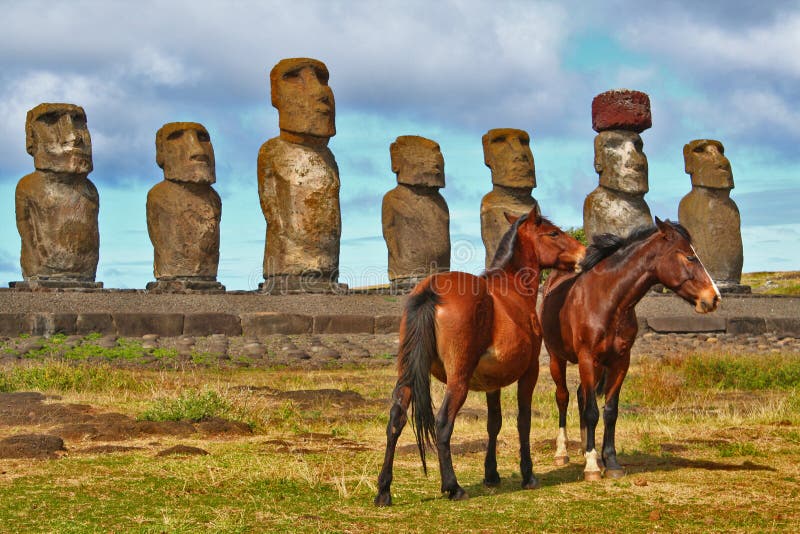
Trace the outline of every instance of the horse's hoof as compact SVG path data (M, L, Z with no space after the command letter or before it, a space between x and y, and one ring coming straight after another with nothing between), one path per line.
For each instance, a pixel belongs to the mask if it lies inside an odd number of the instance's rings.
M382 507L391 506L392 504L391 494L388 492L384 493L380 493L375 497L374 502L375 506Z
M554 458L554 464L559 467L568 465L570 460L569 456L560 456Z
M525 489L537 489L541 486L540 482L536 477L532 477L529 481L525 482L522 483L522 488Z
M448 496L449 500L454 501L459 501L468 500L469 496L463 488L457 487L456 489L450 490Z
M602 475L600 471L585 471L584 474L584 480L588 482L597 481L603 480L602 479Z
M625 471L622 469L606 469L604 475L605 478L616 479L621 478L625 476Z
M496 487L500 485L501 484L501 480L499 476L500 475L495 475L492 477L488 477L484 478L483 482L484 486L489 487Z

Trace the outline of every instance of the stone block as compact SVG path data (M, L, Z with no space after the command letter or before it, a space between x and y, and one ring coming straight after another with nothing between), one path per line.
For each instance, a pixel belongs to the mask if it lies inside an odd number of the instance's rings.
M640 133L652 126L652 121L649 96L643 92L625 89L618 89L605 92L598 95L592 100L592 126L595 131L600 132L608 130L629 130Z
M242 313L241 320L242 334L246 336L253 336L257 337L275 334L306 334L312 332L313 322L313 318L310 316L295 314L287 314L274 312Z
M27 317L27 331L33 335L48 336L56 334L63 334L70 335L76 333L76 326L77 314L61 313L30 313Z
M767 330L766 318L760 317L731 317L727 319L727 333L735 335L745 334L756 335L764 334Z
M148 334L157 334L164 337L173 337L181 335L183 332L184 314L160 313L114 313L113 318L114 324L118 335L128 337L138 337Z
M183 334L195 336L206 336L214 334L224 334L228 336L238 336L242 334L242 326L240 317L236 315L220 313L195 313L184 315Z
M766 318L766 328L768 332L773 332L782 337L790 336L791 337L800 338L800 317L778 317L774 318Z
M401 319L401 315L380 315L375 317L375 334L395 333L399 332Z
M314 323L313 332L318 334L345 333L373 333L375 326L375 320L373 316L363 315L319 315L314 317Z
M111 335L116 333L116 328L111 314L105 313L83 313L77 315L76 326L76 334L81 335L86 335L92 333L98 333L106 335Z
M0 313L0 336L16 337L23 333L29 333L27 330L27 325L26 314L16 313Z
M664 333L682 333L705 332L726 332L726 321L724 317L706 316L660 316L660 317L647 317L647 326L655 332Z

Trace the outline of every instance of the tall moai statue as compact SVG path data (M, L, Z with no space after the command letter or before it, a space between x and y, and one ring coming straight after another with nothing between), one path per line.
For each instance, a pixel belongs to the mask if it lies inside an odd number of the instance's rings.
M334 156L327 146L329 139L335 135L335 105L333 93L328 84L329 72L323 62L308 58L282 59L270 72L271 101L279 114L280 135L264 143L259 151L257 168L260 202L267 225L263 272L265 282L259 285L262 291L270 293L293 292L335 292L347 287L338 283L341 219L339 199L340 182L338 168Z
M538 203L531 195L536 183L534 159L530 146L530 137L524 130L508 128L490 129L482 138L485 165L490 168L493 187L492 191L483 197L480 209L482 239L485 247L485 266L489 267L502 238L510 226L504 213L520 216L528 214L534 206L538 209Z
M450 267L449 211L445 200L438 190L445 186L444 161L438 143L420 136L399 136L390 147L392 171L396 173L398 185L383 196L382 209L382 220L383 236L388 249L388 274L393 290L407 290L412 288L421 280L432 273L448 271Z
M741 223L738 207L730 197L730 192L734 185L730 161L725 157L723 144L716 140L700 139L689 142L683 149L685 172L691 176L692 189L680 202L678 211L679 221L689 232L698 255L721 291L732 293L750 293L750 286L740 285L743 261L743 247L740 227Z
M148 193L146 207L148 233L154 248L154 275L157 281L146 284L149 291L178 292L187 290L224 291L225 287L216 281L219 259L221 199L211 185L216 182L214 153L208 131L200 124L192 122L175 122L166 124L156 133L156 162L163 170L164 180L153 187Z
M592 100L592 127L598 133L594 141L594 167L599 176L599 186L586 197L583 209L584 230L589 243L597 234L610 233L624 238L640 226L653 226L653 219L644 197L648 190L648 165L640 133L651 127L650 101L647 94L637 91L622 89L599 94Z
M16 221L21 240L21 265L24 281L9 283L14 288L102 288L102 282L95 282L99 253L99 232L98 223L99 197L97 189L87 177L93 168L91 142L85 111L77 105L61 103L43 103L29 110L26 120L26 144L28 153L34 158L35 171L22 178L17 186L15 196Z

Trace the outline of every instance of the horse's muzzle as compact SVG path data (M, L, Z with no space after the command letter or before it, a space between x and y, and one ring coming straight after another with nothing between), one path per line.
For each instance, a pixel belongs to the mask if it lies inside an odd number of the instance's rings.
M703 295L699 297L696 301L695 312L703 314L712 312L716 310L721 299L719 295L715 292L710 295Z

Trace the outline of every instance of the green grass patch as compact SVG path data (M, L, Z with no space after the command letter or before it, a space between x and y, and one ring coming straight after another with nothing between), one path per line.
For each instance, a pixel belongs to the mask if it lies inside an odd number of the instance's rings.
M165 398L159 399L152 403L150 407L140 414L139 419L150 421L179 421L184 420L196 422L216 417L232 419L234 415L231 404L216 392L212 390L189 390L174 398Z
M754 457L761 456L765 456L764 452L759 451L754 444L747 442L736 442L732 443L719 444L717 447L720 457L729 457L750 456Z
M26 391L33 390L40 391L69 392L96 392L122 390L127 391L141 391L147 387L147 381L122 372L117 371L104 366L73 366L57 362L52 362L43 365L19 366L0 370L0 392Z
M758 357L752 356L733 356L721 354L719 355L692 355L682 362L682 369L688 386L701 388L716 387L726 389L755 390L794 388L800 386L800 358L784 354L766 355Z

